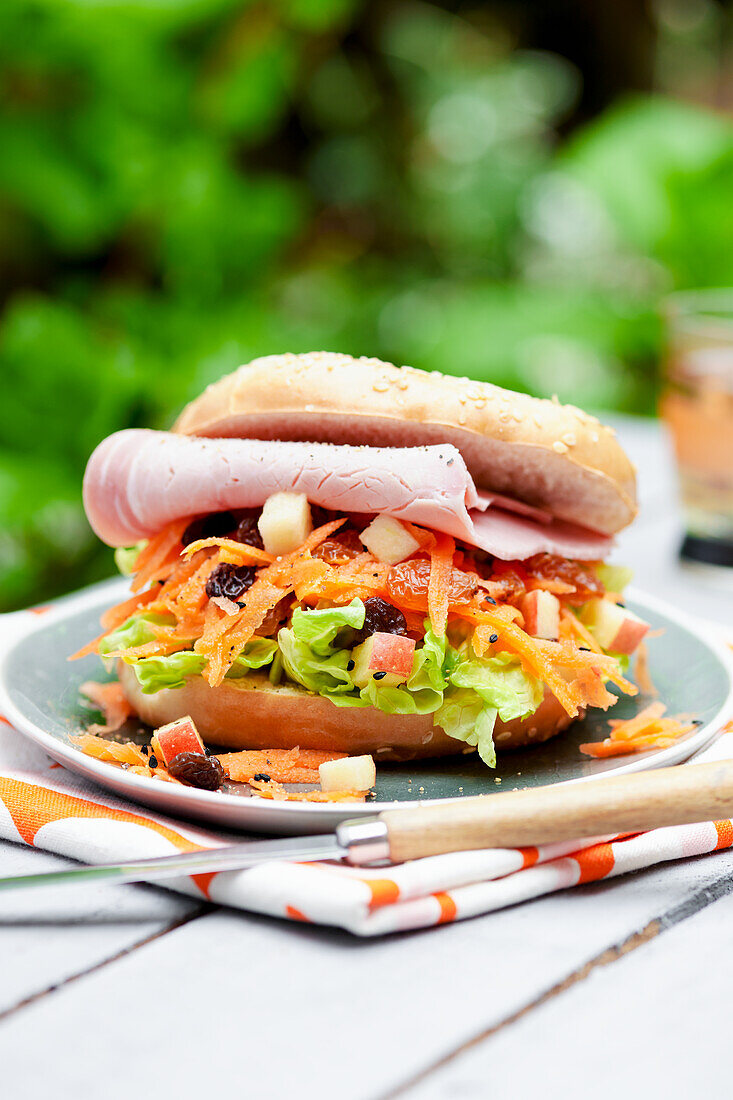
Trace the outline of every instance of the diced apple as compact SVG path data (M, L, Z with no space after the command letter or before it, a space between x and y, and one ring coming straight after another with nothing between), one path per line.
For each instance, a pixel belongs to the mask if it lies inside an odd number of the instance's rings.
M391 565L396 564L413 554L419 547L419 543L399 520L386 515L378 515L360 535L361 542L378 561Z
M651 627L651 626L625 607L600 598L593 598L585 605L581 614L581 620L588 628L603 649L613 653L632 654Z
M266 501L258 522L258 526L265 549L268 553L278 556L289 553L298 548L312 531L312 522L310 506L305 494L290 492L279 492L269 497Z
M152 749L158 759L167 767L177 754L184 752L205 754L205 746L191 717L185 716L155 730L151 742Z
M523 597L520 607L524 618L526 633L538 638L555 641L559 640L560 610L560 603L556 596L543 590L532 590Z
M321 788L324 792L342 790L366 791L373 787L376 781L376 770L373 758L369 755L359 756L329 761L320 765L319 770Z
M373 679L384 686L396 686L406 681L411 673L414 661L415 641L407 637L378 631L353 650L354 667L352 671L352 678L357 687L364 687Z

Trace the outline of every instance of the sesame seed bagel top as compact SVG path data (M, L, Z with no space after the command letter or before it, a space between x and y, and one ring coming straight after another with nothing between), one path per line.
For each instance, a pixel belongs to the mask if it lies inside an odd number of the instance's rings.
M478 488L507 494L551 511L554 516L611 535L630 523L636 513L634 468L610 429L575 406L534 398L482 382L388 364L379 360L325 352L260 357L214 383L184 409L173 428L177 432L212 437L232 437L396 446L417 446L442 442L454 444L461 452Z

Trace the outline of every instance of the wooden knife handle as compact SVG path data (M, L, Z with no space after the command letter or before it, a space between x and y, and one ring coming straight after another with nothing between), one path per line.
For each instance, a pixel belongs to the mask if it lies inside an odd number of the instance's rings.
M496 847L520 847L608 834L642 831L653 828L733 817L733 760L695 765L687 765L569 784L458 799L442 804L383 812L380 816L388 831L390 855L395 862L454 851Z

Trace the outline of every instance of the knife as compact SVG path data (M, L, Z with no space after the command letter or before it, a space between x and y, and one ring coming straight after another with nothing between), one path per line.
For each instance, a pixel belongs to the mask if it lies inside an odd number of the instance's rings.
M295 861L346 860L354 866L407 860L462 850L521 847L602 835L632 833L659 827L733 818L733 759L540 788L472 797L386 811L378 815L340 822L333 834L248 842L158 858L0 878L0 891L31 887L98 881L121 883L164 880L169 877L243 869L270 861Z

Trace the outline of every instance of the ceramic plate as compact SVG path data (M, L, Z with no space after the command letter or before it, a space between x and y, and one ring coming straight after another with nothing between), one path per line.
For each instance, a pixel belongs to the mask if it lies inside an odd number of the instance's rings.
M81 731L94 717L79 699L78 687L84 680L105 678L98 658L90 657L69 665L66 658L98 633L99 614L126 594L125 581L115 580L63 600L30 624L26 615L16 620L19 625L0 660L0 707L10 721L63 765L124 796L164 812L262 833L301 833L327 831L339 820L421 800L429 801L591 779L606 774L643 770L678 763L704 747L733 710L731 665L725 653L672 608L635 592L628 604L663 633L648 643L651 676L670 713L692 714L701 721L697 729L666 750L596 761L578 752L580 743L600 740L608 734L604 713L598 711L544 745L500 756L496 772L488 771L475 754L410 764L378 766L376 799L362 804L277 803L254 796L246 785L229 784L223 792L207 792L139 777L84 755L70 745L68 736ZM614 717L631 717L650 700L641 696L631 699L622 697L613 710ZM6 616L8 628L15 616Z

